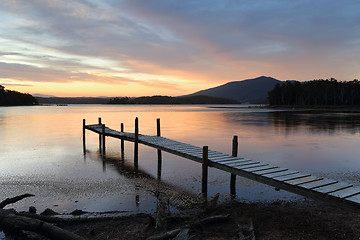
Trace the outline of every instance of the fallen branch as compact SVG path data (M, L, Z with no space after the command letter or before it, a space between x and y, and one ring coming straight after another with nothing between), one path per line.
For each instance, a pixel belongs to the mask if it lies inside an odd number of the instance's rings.
M10 204L15 203L23 199L28 197L32 197L36 195L25 193L27 194L20 195L12 198L8 198L1 202L0 204L0 208L3 209L6 205Z

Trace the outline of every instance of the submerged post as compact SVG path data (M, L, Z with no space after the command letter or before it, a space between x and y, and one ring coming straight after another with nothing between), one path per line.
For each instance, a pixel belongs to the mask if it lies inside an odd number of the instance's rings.
M207 200L207 190L208 172L208 146L204 146L203 148L202 159L202 196L204 200Z
M101 133L99 133L99 151L101 155ZM101 124L101 117L99 117L98 120L98 124L102 125Z
M136 116L135 121L135 132L134 149L134 166L136 172L138 168L138 138L139 132L138 119Z
M105 156L105 124L102 124L102 152L104 158Z
M85 156L86 152L86 143L85 132L86 128L85 130L86 121L87 120L83 119L83 153Z
M123 161L124 159L124 139L121 139L121 157ZM121 132L124 132L124 125L125 124L121 123Z
M230 193L232 198L235 198L236 194L236 175L231 173L230 186ZM237 157L238 153L238 137L236 136L233 137L232 146L232 155L233 157Z
M161 180L161 176L162 160L162 153L160 149L157 149L158 161L158 165L157 174L158 180ZM157 121L157 136L160 136L161 135L160 126L160 118L158 118Z

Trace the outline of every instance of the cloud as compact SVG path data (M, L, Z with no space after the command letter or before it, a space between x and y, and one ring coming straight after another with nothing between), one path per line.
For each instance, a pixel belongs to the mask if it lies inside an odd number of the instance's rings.
M350 80L358 76L360 45L360 2L352 0L346 2L327 0L312 1L308 0L300 1L271 0L261 1L240 0L228 1L206 0L188 1L166 0L125 0L119 1L109 0L103 1L81 0L64 1L56 0L12 0L0 1L1 39L0 65L2 78L11 77L22 81L61 82L84 81L95 81L108 84L124 84L136 82L151 89L155 87L163 88L190 89L189 85L201 83L205 86L220 84L230 81L266 75L282 79L307 80L317 78L335 77L344 80Z
M9 86L14 87L19 87L17 86L26 87L32 86L34 85L26 84L20 84L8 83L5 82L1 83L1 84L7 87Z
M152 23L161 25L173 30L178 37L187 41L204 57L211 58L214 63L228 65L230 72L237 65L241 65L245 62L247 66L253 62L260 62L259 67L265 65L280 64L286 66L289 62L295 64L311 61L315 52L319 56L315 58L332 66L330 58L340 57L345 58L349 56L343 54L352 40L360 38L360 31L352 31L359 28L360 19L356 9L360 8L360 3L352 0L350 5L335 1L303 1L299 2L289 1L238 1L230 6L220 1L207 1L207 5L202 1L143 1L126 1L128 7L132 9L135 13ZM359 45L352 47L359 51ZM317 64L321 67L322 64L318 62Z
M9 63L0 62L0 79L11 79L23 81L34 82L52 82L59 83L80 82L84 82L93 81L108 84L114 84L119 85L123 84L132 83L136 81L131 79L121 77L113 76L107 76L100 73L92 72L87 73L81 72L70 72L66 71L54 70L47 68L42 68L36 67L29 65Z
M182 91L185 89L179 88L177 84L167 82L159 80L147 80L145 81L136 81L141 85L153 88L169 89L174 90L178 90Z

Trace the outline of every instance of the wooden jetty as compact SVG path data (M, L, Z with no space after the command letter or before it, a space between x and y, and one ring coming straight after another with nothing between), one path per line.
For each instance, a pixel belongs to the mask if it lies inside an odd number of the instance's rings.
M231 155L211 150L206 146L200 147L184 143L160 136L160 119L157 119L157 136L139 134L138 118L135 119L135 129L134 133L124 132L123 124L121 124L121 131L117 131L109 128L101 123L101 118L99 118L99 124L85 125L85 118L83 121L83 144L85 153L85 129L89 130L99 134L99 148L101 153L105 156L105 137L111 137L121 139L121 152L123 157L124 149L124 141L134 142L134 168L138 169L138 143L143 144L158 149L158 178L161 173L161 151L167 152L198 162L202 164L202 194L205 199L207 198L207 189L208 167L213 167L230 173L230 193L235 196L235 185L236 175L266 184L281 189L308 197L325 201L341 207L360 208L360 187L347 183L316 176L306 173L302 173L298 171L272 165L237 156L237 147L238 149L237 135L233 139L233 150Z

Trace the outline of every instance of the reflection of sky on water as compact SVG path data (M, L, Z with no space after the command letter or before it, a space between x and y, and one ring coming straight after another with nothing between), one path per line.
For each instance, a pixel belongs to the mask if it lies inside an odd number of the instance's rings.
M16 205L17 209L24 210L31 205L38 207L40 211L50 206L59 211L71 211L77 208L93 211L123 210L135 212L156 208L156 200L152 193L136 186L136 181L130 178L114 164L109 162L104 164L97 154L98 148L98 135L88 131L86 137L86 147L89 152L84 160L82 150L82 119L85 118L89 124L96 123L99 116L107 126L118 130L122 121L125 125L125 131L133 131L135 117L139 117L140 133L156 135L156 118L161 118L162 136L199 146L207 145L211 149L231 154L232 135L239 135L239 155L259 161L328 177L359 183L360 160L359 138L360 113L351 113L291 111L270 111L265 109L231 108L206 108L202 106L132 106L74 105L65 107L54 106L16 107L0 108L0 169L1 196L10 197L27 192L35 194L35 198L26 199ZM200 181L201 168L200 164L164 152L161 177L163 182L184 189L193 194L199 194L201 187ZM238 198L252 201L282 199L294 199L295 195L283 191L277 192L271 187L238 177L237 182ZM157 154L155 149L140 145L139 160L139 169L153 178L157 178ZM226 198L229 192L229 174L211 168L209 174L209 190L210 196L219 192ZM107 138L107 155L116 161L120 160L120 140ZM125 164L132 167L133 144L125 142Z

